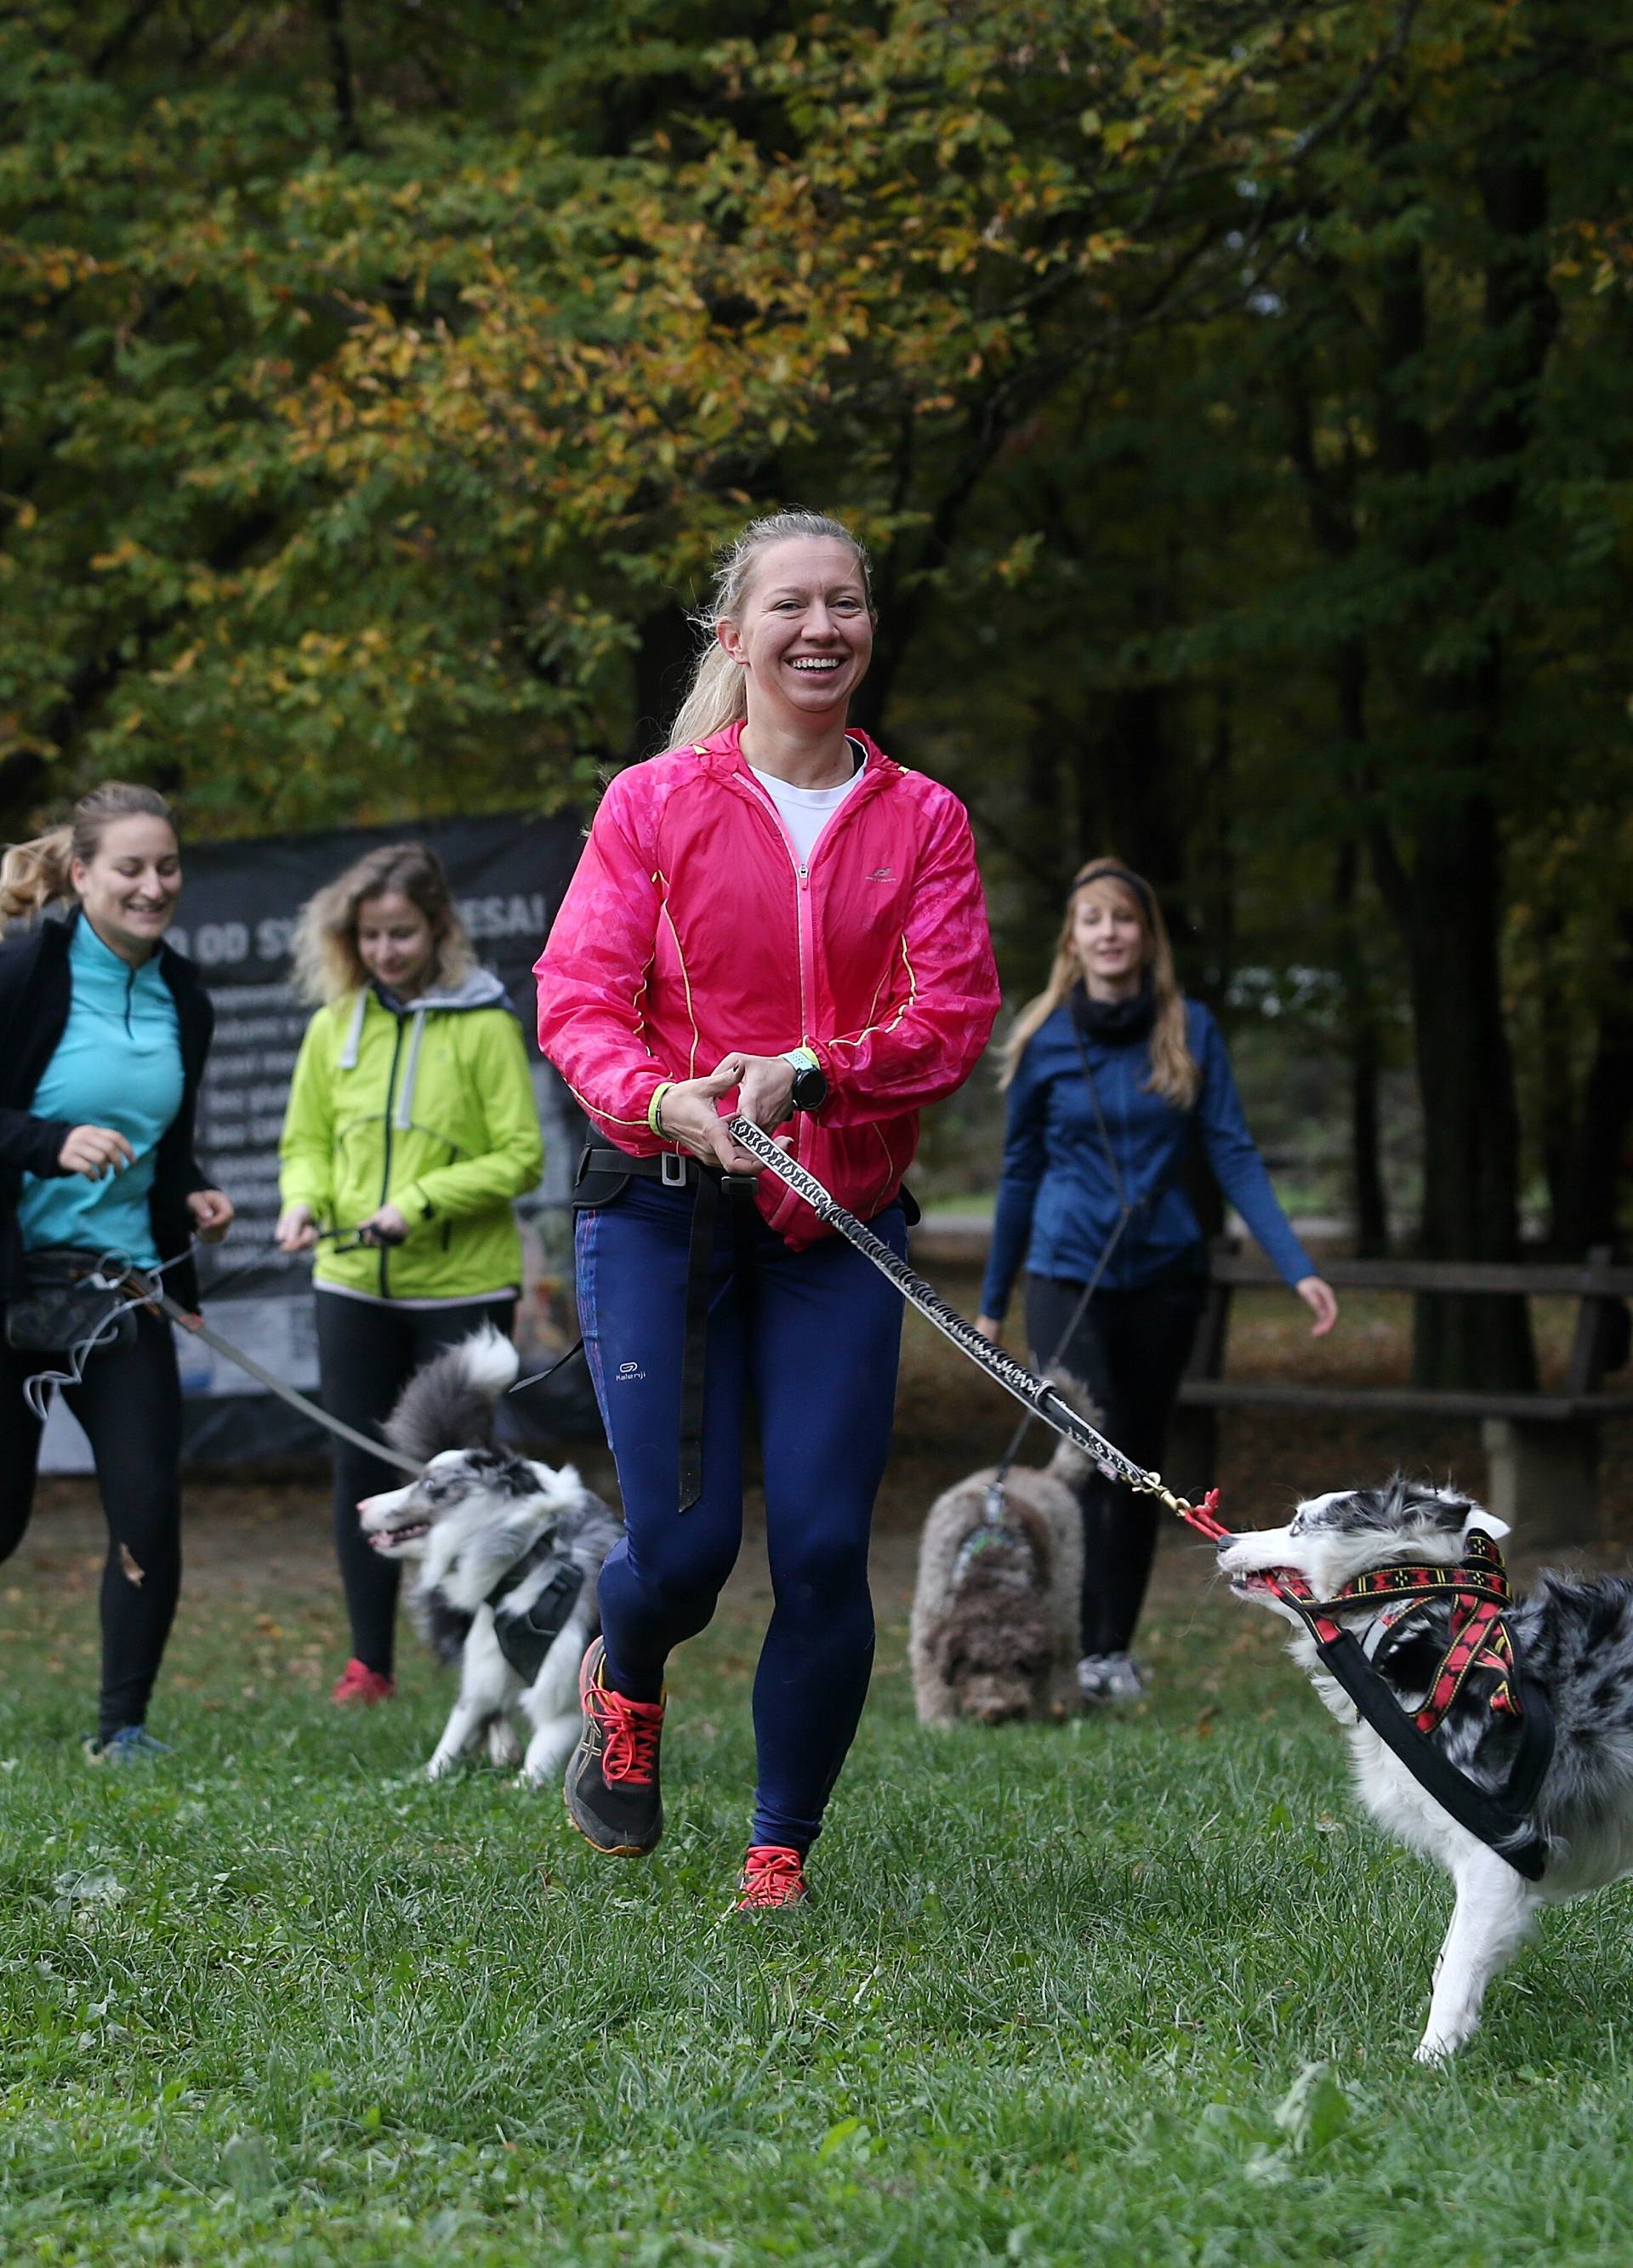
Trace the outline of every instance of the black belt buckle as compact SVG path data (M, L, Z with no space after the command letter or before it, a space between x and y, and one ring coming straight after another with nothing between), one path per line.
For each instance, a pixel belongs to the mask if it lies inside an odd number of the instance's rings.
M660 1182L663 1188L683 1189L687 1186L687 1157L681 1152L662 1152L660 1158Z

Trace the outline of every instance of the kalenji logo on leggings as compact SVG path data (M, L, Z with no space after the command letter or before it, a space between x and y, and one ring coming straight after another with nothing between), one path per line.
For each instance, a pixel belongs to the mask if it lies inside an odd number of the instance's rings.
M620 1364L614 1382L636 1382L644 1380L646 1373L635 1360Z

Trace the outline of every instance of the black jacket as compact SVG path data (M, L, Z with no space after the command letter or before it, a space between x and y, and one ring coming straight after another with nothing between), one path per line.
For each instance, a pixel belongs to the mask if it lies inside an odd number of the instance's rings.
M35 1117L28 1107L66 1027L73 994L68 948L77 915L67 921L48 919L0 945L0 1301L15 1295L20 1285L23 1250L16 1218L24 1171L46 1178L63 1174L58 1155L71 1124ZM196 1095L213 1029L214 1007L194 964L161 942L159 967L176 1004L184 1082L180 1108L158 1145L150 1204L156 1248L162 1259L187 1249L195 1235L186 1197L209 1184L193 1153ZM198 1305L197 1274L190 1260L166 1272L166 1286L185 1307Z

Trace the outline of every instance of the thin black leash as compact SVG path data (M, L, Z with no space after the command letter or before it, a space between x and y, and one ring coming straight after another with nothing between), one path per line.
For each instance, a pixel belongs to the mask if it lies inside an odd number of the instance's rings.
M547 1380L585 1350L585 1338L581 1333L570 1347L543 1370L519 1379L507 1390L507 1394L514 1394Z
M1056 1372L1079 1327L1135 1209L1111 1138L1081 1029L1073 1013L1071 1024L1100 1142L1109 1167L1119 1209L1117 1219L1048 1361L1041 1366L1046 1375ZM1037 1413L1029 1409L1018 1423L986 1491L984 1518L987 1525L1001 1525L1006 1478Z

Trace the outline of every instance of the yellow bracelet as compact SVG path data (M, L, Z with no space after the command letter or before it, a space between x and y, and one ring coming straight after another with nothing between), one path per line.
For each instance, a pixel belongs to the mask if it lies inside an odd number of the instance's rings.
M663 1100L675 1082L663 1081L655 1089L648 1107L647 1120L650 1130L659 1139L666 1138L660 1120L660 1111Z

